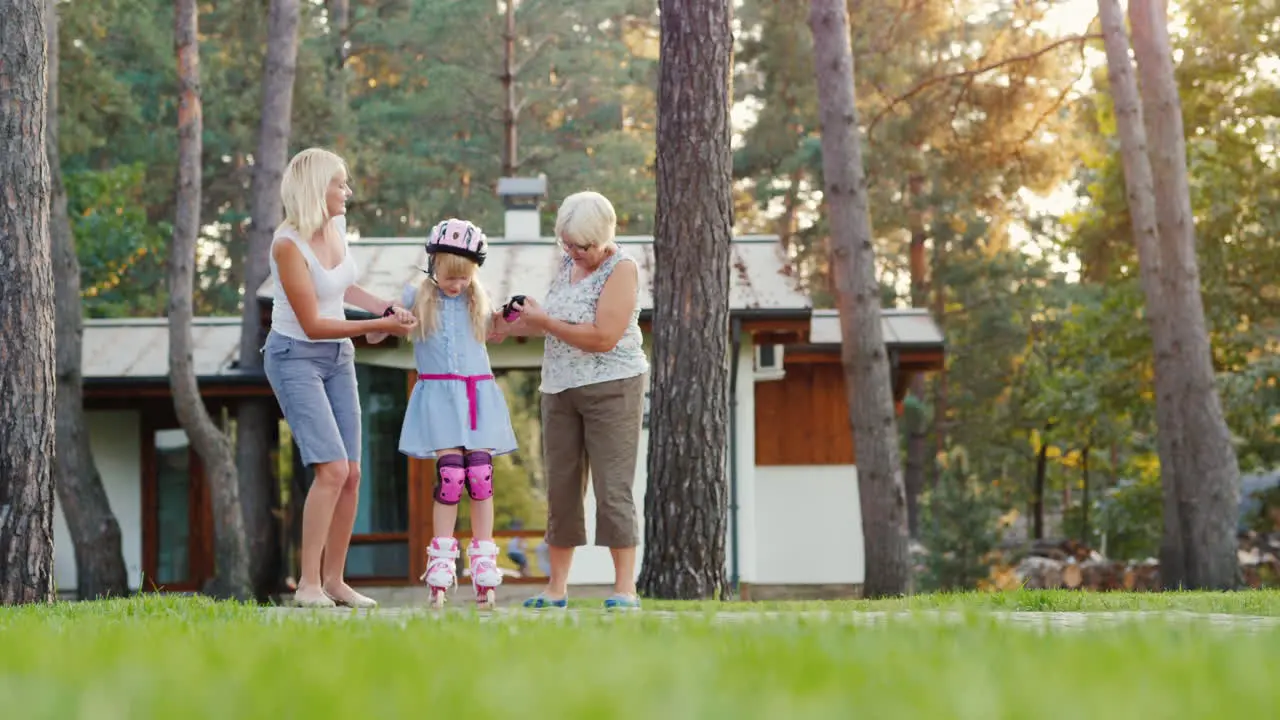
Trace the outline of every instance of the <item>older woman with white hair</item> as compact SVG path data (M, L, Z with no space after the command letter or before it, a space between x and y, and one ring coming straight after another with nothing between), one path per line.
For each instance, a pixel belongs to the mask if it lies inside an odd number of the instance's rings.
M596 192L580 192L566 198L559 208L555 231L564 254L543 305L529 298L512 306L523 314L519 322L529 333L546 336L541 385L544 463L548 488L548 517L546 541L549 548L550 576L547 589L524 603L529 608L566 607L567 582L575 548L587 544L584 502L589 467L597 504L595 545L610 548L615 570L614 592L605 602L606 609L638 609L635 585L636 551L640 537L633 493L648 367L638 323L638 267L635 260L615 243L616 213L608 199Z

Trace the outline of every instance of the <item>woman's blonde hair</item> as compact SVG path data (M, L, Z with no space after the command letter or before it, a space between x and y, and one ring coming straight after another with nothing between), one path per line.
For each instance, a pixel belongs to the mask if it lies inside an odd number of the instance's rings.
M485 342L489 328L491 308L488 297L479 280L477 264L469 259L452 253L440 252L435 255L435 274L445 277L470 276L470 284L465 292L468 300L473 331L479 342ZM411 333L411 338L416 341L426 340L439 326L439 311L440 291L430 276L424 275L417 285L413 308L418 324Z
M345 161L335 153L321 148L309 148L298 153L290 161L283 175L280 190L285 216L282 226L288 226L297 231L303 240L309 240L316 231L324 227L330 218L326 198L329 183L339 174L347 175L347 167Z
M571 243L601 246L612 244L615 236L617 220L614 208L608 199L599 193L591 191L583 191L568 196L562 201L558 210L555 228L556 237L563 243L566 237Z

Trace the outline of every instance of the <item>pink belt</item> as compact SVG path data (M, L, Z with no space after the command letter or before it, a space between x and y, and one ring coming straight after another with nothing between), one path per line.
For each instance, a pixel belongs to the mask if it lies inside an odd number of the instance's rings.
M469 376L457 374L419 374L419 381L436 380L451 380L462 381L466 383L466 391L469 408L469 418L472 431L477 429L478 411L478 397L477 388L480 381L495 379L493 375L475 375Z

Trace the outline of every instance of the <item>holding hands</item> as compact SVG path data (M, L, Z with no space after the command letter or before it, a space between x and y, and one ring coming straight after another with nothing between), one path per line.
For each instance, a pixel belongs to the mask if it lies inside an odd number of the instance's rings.
M514 295L507 303L501 306L495 314L491 329L486 338L487 342L501 343L508 335L528 335L530 330L541 331L548 316L535 300L524 295Z
M417 325L417 319L411 311L393 304L383 316L393 318L410 330Z
M376 344L384 340L391 335L402 337L407 336L418 324L417 318L410 311L395 305L391 305L382 317L375 321L378 331L366 334L367 341L372 344Z
M543 308L532 298L522 295L513 297L509 305L512 311L518 314L519 318L525 320L532 326L538 328L544 328L548 316Z

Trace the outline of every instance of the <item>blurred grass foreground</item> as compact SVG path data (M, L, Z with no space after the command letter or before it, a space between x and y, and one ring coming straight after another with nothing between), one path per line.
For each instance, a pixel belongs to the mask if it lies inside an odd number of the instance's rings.
M1280 659L1280 592L1095 594L1021 591L1008 593L916 596L902 600L817 603L649 603L643 613L605 615L594 603L551 614L514 610L491 613L389 609L366 613L265 608L195 598L152 596L101 602L31 606L0 610L0 716L14 720L148 718L666 718L1206 718L1271 716L1280 700L1272 669Z

